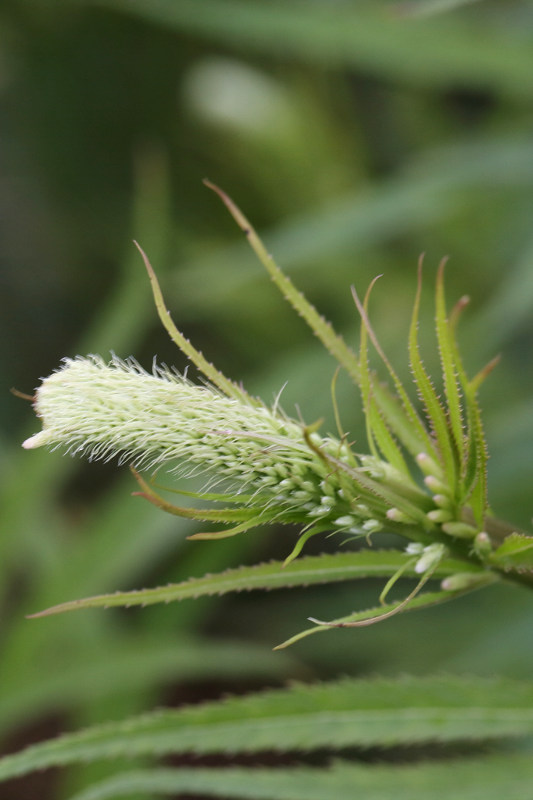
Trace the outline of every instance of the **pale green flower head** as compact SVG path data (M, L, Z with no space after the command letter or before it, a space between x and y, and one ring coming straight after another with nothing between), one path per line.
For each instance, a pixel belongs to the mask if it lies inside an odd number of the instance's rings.
M44 380L35 393L35 410L44 428L22 444L27 450L44 445L95 460L117 459L136 468L154 471L161 469L187 476L205 474L209 490L219 482L234 493L249 496L244 501L248 508L263 511L267 519L310 524L316 533L316 527L369 533L381 530L387 509L376 497L369 505L358 502L358 494L348 491L343 470L353 470L357 463L347 444L337 439L304 432L304 425L286 417L279 409L271 410L261 403L227 397L214 387L194 385L186 378L165 368L155 366L151 375L132 360L123 361L115 357L107 364L98 356L64 359L63 367ZM385 474L386 465L366 456L361 473Z

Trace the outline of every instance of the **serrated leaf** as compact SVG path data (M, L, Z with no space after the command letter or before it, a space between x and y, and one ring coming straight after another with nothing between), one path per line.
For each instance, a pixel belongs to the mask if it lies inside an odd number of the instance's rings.
M370 322L367 312L367 300L362 304L354 288L352 286L352 296L362 319L361 336L361 348L362 352L360 356L361 372L364 368L363 355L366 359L366 336L370 338L378 354L386 368L391 378L401 404L401 409L406 419L399 425L394 426L384 407L378 407L380 412L396 432L400 440L414 457L423 451L433 451L433 445L426 429L416 411L406 391L397 374L382 348ZM370 381L366 390L369 396L376 396ZM365 350L363 350L363 341L365 345ZM363 393L363 384L361 388Z
M337 582L370 577L389 577L413 560L411 555L395 550L362 550L355 552L348 552L315 556L306 556L289 563L277 561L247 567L243 566L213 575L207 575L201 578L191 578L181 583L161 587L100 595L84 599L71 601L53 607L31 616L38 617L84 608L145 606L162 602L166 603L186 599L259 589L268 590ZM442 577L463 572L472 572L473 568L469 563L454 559L444 559L437 567L434 577ZM412 566L404 571L404 575L413 577L417 574Z
M408 743L498 739L505 737L529 736L533 735L533 685L503 679L491 680L444 677L425 679L408 677L394 680L346 680L320 685L294 685L290 688L175 710L165 710L118 722L104 724L38 744L0 760L0 780L21 776L34 770L83 762L185 753L251 753L267 749L286 750L380 745L384 747Z
M469 420L469 434L471 438L475 466L473 483L469 500L477 524L481 527L488 509L487 486L487 468L488 454L479 404L472 388L468 386L464 388Z
M463 297L452 312L451 321L447 324L448 336L446 346L449 351L449 356L463 394L464 406L463 410L466 416L466 435L461 455L460 495L457 500L462 504L469 502L477 524L481 529L487 510L487 449L481 416L481 412L477 398L477 390L482 380L494 365L492 361L490 368L481 371L473 380L469 380L463 365L461 355L455 337L455 328L460 314L467 303L467 299ZM449 381L454 380L450 375ZM443 286L440 291L443 293Z
M204 184L215 192L223 202L238 225L246 236L251 247L270 276L283 295L298 313L308 324L326 348L347 371L357 384L361 375L356 355L346 344L340 335L335 332L331 324L323 317L317 311L297 289L292 282L282 271L268 252L257 233L249 221L228 195L218 187L205 179Z
M465 458L465 443L461 399L456 364L456 350L452 328L447 318L446 304L444 290L444 268L447 260L443 260L439 266L436 283L436 332L442 370L444 389L447 405L447 415L460 462L463 463Z
M468 588L464 590L427 592L416 596L406 605L404 599L356 612L331 621L327 624L316 624L312 627L304 630L278 645L273 649L280 650L286 648L307 637L315 634L333 630L337 627L348 626L353 623L361 623L372 620L386 614L392 614L401 610L405 612L428 607L446 602L455 598L469 590Z
M251 247L284 297L305 321L327 350L347 372L356 384L360 386L361 374L360 367L356 354L346 344L342 337L335 332L331 324L326 320L294 285L290 279L280 268L269 253L255 230L249 221L228 195L209 181L204 181L221 199L238 225L246 236ZM402 408L386 387L382 386L378 380L372 380L372 389L375 401L391 428L412 452L420 452L421 443L419 432L410 422Z
M366 800L382 800L389 798L400 800L457 800L459 786L462 799L481 798L485 800L523 800L527 797L533 778L533 760L530 753L447 760L440 763L427 762L397 766L386 764L355 764L336 762L324 768L303 767L258 769L229 767L209 769L203 768L149 769L115 775L77 794L68 800L111 800L129 796L134 792L143 792L158 796L174 795L178 792L210 794L208 796L252 800L337 800L343 798L362 797Z
M375 457L380 458L380 454L390 464L404 474L410 474L400 449L389 429L375 401L374 396L368 356L368 304L370 293L376 280L376 277L371 283L361 308L354 288L352 292L361 312L360 341L359 363L360 367L360 388L365 416L368 443L371 451Z
M422 285L422 261L419 261L418 282L409 333L409 352L410 364L414 379L436 442L436 446L445 475L447 483L451 486L455 486L457 467L445 413L433 385L421 359L418 336L419 313Z
M142 256L150 281L155 303L159 318L172 340L187 357L205 376L212 384L216 386L225 394L247 404L256 404L244 389L227 378L206 359L179 330L174 323L167 308L155 273L146 254L137 242L133 242Z
M529 571L533 570L533 536L530 536L516 532L506 537L503 543L491 554L490 561L494 566L507 570L524 571Z

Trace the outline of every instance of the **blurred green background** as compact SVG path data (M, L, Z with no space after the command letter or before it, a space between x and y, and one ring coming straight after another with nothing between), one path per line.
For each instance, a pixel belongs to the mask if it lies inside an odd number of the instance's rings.
M28 393L66 356L89 353L133 355L148 369L154 357L183 369L184 361L158 323L146 276L131 239L138 239L155 266L176 323L219 368L268 401L284 386L284 409L332 427L330 384L336 366L274 289L218 199L201 184L205 176L229 192L257 227L275 257L312 301L355 345L358 323L349 285L363 292L375 274L383 274L372 299L372 317L384 347L402 375L407 378L406 336L418 255L426 252L425 363L437 368L431 333L433 275L441 257L450 255L447 278L450 303L467 293L473 300L461 328L461 341L471 374L498 352L503 360L481 393L489 444L491 500L496 514L528 528L532 512L533 378L530 367L533 332L533 2L399 2L344 0L3 0L0 10L0 348L2 391L0 546L0 727L6 752L63 730L167 704L278 684L290 677L318 679L343 674L451 671L529 676L532 652L531 599L523 590L498 587L454 604L353 633L340 631L307 640L287 654L273 654L270 647L305 626L307 616L331 617L376 602L377 583L207 600L130 612L94 611L28 622L23 615L57 602L94 593L156 585L289 553L296 532L268 529L218 543L186 542L191 526L129 496L134 484L125 467L77 462L57 454L20 451L20 441L39 427L28 404L8 393L11 386ZM38 776L25 784L28 797L60 798L95 774L82 769L64 776ZM359 400L351 385L340 381L339 400L344 427L365 447ZM314 541L308 552L339 546L339 540ZM23 796L16 785L2 790L5 799Z

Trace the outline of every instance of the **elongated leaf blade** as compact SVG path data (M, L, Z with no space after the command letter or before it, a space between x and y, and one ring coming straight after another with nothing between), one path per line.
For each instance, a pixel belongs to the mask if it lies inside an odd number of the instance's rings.
M333 748L377 745L388 746L426 741L478 740L533 735L533 688L532 684L503 680L464 679L452 677L406 679L345 680L323 685L294 685L290 688L175 710L167 710L98 726L35 745L0 760L0 781L19 776L37 769L107 759L158 756L174 753L249 753L267 749L293 749L310 750L321 747Z
M410 474L400 449L391 432L374 398L368 353L368 330L367 326L368 312L368 303L371 291L376 280L374 279L367 292L361 310L360 343L359 359L360 371L360 387L365 415L368 442L372 453L379 458L377 447L387 462L404 474ZM355 298L357 298L355 290L351 290Z
M214 797L245 798L249 800L335 800L342 798L362 797L366 800L383 800L390 797L398 800L457 800L459 786L462 798L481 797L486 800L525 800L533 780L533 760L530 753L501 755L483 758L454 759L443 763L428 762L402 766L353 764L338 761L325 768L302 767L258 769L242 768L152 769L119 774L75 795L69 800L113 800L129 796L134 792L144 792L159 796L174 795L178 792L208 793Z
M362 320L360 349L361 372L365 367L363 360L366 356L366 338L370 338L379 356L386 368L391 378L400 402L399 407L407 420L407 425L396 415L389 416L392 409L382 403L378 406L379 410L400 439L413 456L425 451L432 452L433 446L430 437L415 409L400 379L382 348L370 322L367 311L367 297L362 304L354 288L352 288L352 295ZM368 386L361 385L361 390L370 395L371 384L369 379ZM393 424L393 419L397 419L397 425ZM371 394L375 395L375 385ZM366 377L362 374L362 380Z
M418 391L425 408L427 417L435 437L436 445L445 474L447 482L453 486L455 480L457 467L445 413L429 376L426 371L420 355L418 336L419 313L422 284L422 264L420 261L418 273L418 283L412 315L409 336L409 354L411 368Z
M112 593L64 603L32 616L37 617L85 608L149 605L162 602L166 603L186 599L259 589L266 590L336 582L371 577L389 577L411 560L412 556L395 550L361 551L302 557L285 566L285 562L274 561L249 567L241 567L213 575L189 579L181 583L160 587L127 592ZM435 573L435 577L445 577L452 574L472 571L472 565L456 559L445 559L439 565ZM415 573L412 567L403 574L413 577Z
M160 319L172 340L194 365L204 374L206 378L228 396L249 404L255 404L251 397L239 386L227 378L197 350L175 325L167 308L155 273L146 254L137 242L135 242L143 260L151 283L156 308Z
M335 332L332 326L293 284L289 277L285 275L267 250L261 239L249 221L228 195L209 181L203 181L207 186L217 193L238 225L246 236L251 247L284 297L309 326L328 351L347 372L355 383L359 386L361 378L360 366L356 354L346 344L343 338ZM419 431L414 428L403 408L385 387L378 380L372 379L372 388L374 399L384 417L391 428L413 453L420 452L420 440Z
M238 225L246 236L254 252L282 294L298 313L304 319L326 348L347 371L357 384L359 382L360 374L358 362L356 355L346 344L340 335L335 332L331 324L323 317L317 311L282 271L268 252L257 233L249 221L228 195L218 187L208 181L204 181L221 199Z
M459 455L460 462L464 463L466 457L465 450L466 445L463 425L462 406L456 364L456 350L452 328L447 318L446 304L444 290L444 269L446 261L444 259L439 266L436 284L436 333L441 363L448 418L456 449Z

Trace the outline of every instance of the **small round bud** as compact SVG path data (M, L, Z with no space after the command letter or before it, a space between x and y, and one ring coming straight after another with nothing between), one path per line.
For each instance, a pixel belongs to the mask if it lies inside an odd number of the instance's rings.
M446 534L455 538L466 539L473 539L477 533L477 529L472 526L462 522L456 521L447 522L442 525L442 529Z
M414 521L406 514L400 510L394 507L387 510L386 517L393 522L408 524Z
M363 523L362 528L366 533L375 533L381 531L383 527L382 523L377 520L373 519L368 519Z
M345 515L334 520L333 524L341 528L352 527L356 522L355 518L349 515Z
M426 475L436 476L442 478L442 471L441 467L437 463L437 462L425 453L419 453L416 457L417 464L424 473Z
M425 514L429 520L435 523L445 523L453 519L452 514L448 511L444 509L436 509Z
M435 543L426 547L424 547L422 555L415 566L415 572L418 574L422 574L436 567L446 553L446 549L444 545L439 543Z
M479 573L458 573L447 577L442 580L440 585L442 590L453 592L470 590L494 580L494 575L481 572Z
M432 497L435 504L442 508L450 508L452 504L450 497L446 495L442 494L437 494Z
M474 549L477 554L482 558L487 556L491 554L492 548L492 544L489 535L485 531L481 531L476 535L474 542Z
M449 494L449 487L433 475L429 475L424 478L424 484L428 487L430 491L440 494L445 495Z

